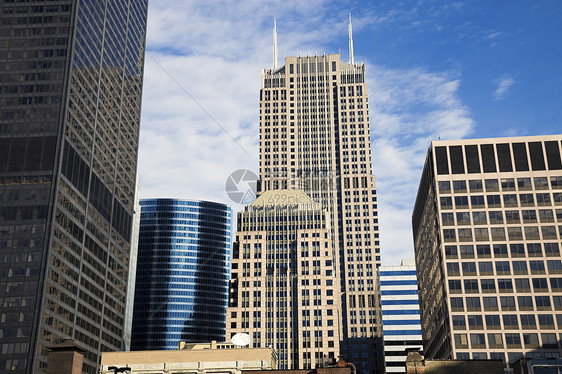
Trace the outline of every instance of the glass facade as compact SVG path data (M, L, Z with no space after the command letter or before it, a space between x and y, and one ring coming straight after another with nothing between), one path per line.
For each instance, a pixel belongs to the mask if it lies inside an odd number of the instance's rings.
M47 347L66 339L72 339L85 349L84 372L96 373L100 352L121 349L123 334L123 308L126 292L131 220L134 198L144 55L147 1L107 0L86 1L62 0L36 2L16 1L1 1L0 12L0 201L0 338L0 369L16 373L43 372L46 366Z
M146 199L140 201L141 209L137 264L137 270L131 346L131 350L156 350L177 349L179 342L193 342L224 341L230 260L231 234L231 209L227 205L212 202L171 199Z

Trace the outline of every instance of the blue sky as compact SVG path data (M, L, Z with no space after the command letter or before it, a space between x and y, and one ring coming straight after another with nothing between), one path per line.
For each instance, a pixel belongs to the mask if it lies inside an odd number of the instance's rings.
M239 168L258 170L258 104L261 69L272 67L272 18L277 17L279 65L285 56L341 52L343 61L348 60L347 14L352 12L355 60L365 63L370 99L370 115L374 170L379 198L382 256L384 265L397 265L402 257L413 257L410 217L426 152L431 140L549 134L562 133L562 1L556 1L335 1L313 0L305 3L299 0L197 1L150 1L139 163L141 197L175 197L228 202L236 212L243 207L230 202L224 188L228 175Z

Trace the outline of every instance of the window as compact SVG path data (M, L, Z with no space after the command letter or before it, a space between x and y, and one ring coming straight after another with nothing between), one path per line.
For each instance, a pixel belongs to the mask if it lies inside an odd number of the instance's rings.
M462 292L461 285L461 281L459 280L449 280L449 292L452 293L460 293Z
M503 215L502 211L489 211L488 213L489 215L490 223L493 224L503 224Z
M457 263L446 263L447 271L448 276L458 276L460 275L459 264Z
M524 344L526 349L538 348L540 347L538 338L538 334L534 333L525 333L523 334L523 338Z
M466 299L466 303L467 311L481 311L481 307L480 298L478 297L467 297Z
M474 247L471 245L460 245L460 250L461 258L464 259L470 259L474 258Z
M498 180L496 179L486 179L485 182L486 192L495 192L499 191L499 187Z
M470 196L471 200L471 205L473 209L478 208L483 208L485 207L485 203L484 196L480 195Z
M525 239L528 240L540 240L539 232L538 227L534 226L528 226L524 228L525 232Z
M494 257L497 258L501 258L508 257L507 249L507 245L505 244L495 244L493 245L494 253Z
M520 198L521 207L522 206L534 206L534 198L533 194L520 194L519 198Z
M457 246L454 246L448 245L449 246L445 246L445 254L447 259L458 259Z
M544 262L541 260L537 260L539 261L529 261L529 267L532 275L533 274L545 274L545 269Z
M517 315L504 314L502 317L504 326L504 329L519 329L518 318L517 320Z
M487 195L487 199L488 205L489 208L496 207L501 207L501 200L500 195Z
M458 209L466 209L469 207L468 204L468 197L466 196L455 196L455 208Z
M497 282L498 282L498 286L499 292L504 293L513 293L513 287L512 280L510 279L498 279Z
M502 191L514 191L515 189L515 180L512 178L503 178L499 181L501 182Z
M510 263L507 261L497 261L496 264L496 273L499 275L510 275L511 273L510 267Z
M469 188L471 193L477 192L481 192L483 189L483 185L481 180L469 180Z
M533 304L532 297L530 296L519 296L517 297L519 308L519 310L534 310L534 306ZM520 279L516 279L516 285L518 280L522 280ZM529 292L529 290L525 290L527 291L522 291L525 292ZM528 281L526 278L527 282L528 284Z
M450 197L440 197L440 201L441 209L452 209L452 198Z
M513 211L505 211L505 213L506 223L510 224L511 223L520 223L520 218L519 211L515 210Z
M443 226L455 226L454 215L453 213L442 213L442 222Z
M557 239L557 235L555 226L542 226L541 229L543 240L550 240L554 239L555 240Z
M560 260L547 260L547 265L549 273L550 274L558 274L562 273L562 261Z
M553 309L551 307L550 297L548 296L535 296L535 301L537 309L538 310L549 310Z
M522 232L521 227L508 227L508 237L510 241L521 240L523 240L523 236Z
M492 293L496 292L494 279L481 279L481 285L483 294L484 293Z
M492 240L495 241L505 241L506 238L505 233L505 229L502 227L492 227L491 230Z
M456 241L455 230L456 229L443 229L443 240L446 242L452 242Z
M536 329L536 324L535 315L531 314L531 315L526 314L522 314L520 315L521 323L521 328L524 329Z
M507 348L521 348L521 338L519 333L507 333L506 332L505 337Z
M547 280L544 278L533 278L532 280L534 292L548 292ZM552 283L552 278L551 281Z
M485 334L470 334L471 346L471 348L475 349L479 349L486 348L485 338Z
M489 333L488 336L488 340L489 348L503 348L503 343L502 334L500 333Z
M540 314L536 317L538 317L539 323L541 329L553 329L555 328L553 316L550 314Z
M464 312L463 298L461 297L452 297L450 298L451 308L453 312Z
M463 262L462 265L463 276L470 276L477 275L476 272L476 264L473 262Z
M500 299L500 303L502 310L502 311L506 311L515 310L515 300L513 296L501 296Z
M439 192L442 193L450 193L451 191L451 186L449 181L439 181L438 184Z
M517 181L518 189L521 191L527 190L531 190L532 189L531 180L530 178L518 178Z
M528 256L531 257L542 257L542 251L541 244L539 243L529 243L527 244L527 248Z
M499 315L487 315L485 316L486 322L486 328L492 330L497 330L501 329L500 319Z
M464 282L465 293L479 293L478 280L474 279L465 279Z
M532 223L537 222L536 210L523 210L522 213L523 222L526 223Z
M489 241L489 236L488 229L486 228L476 228L475 227L474 232L475 241Z
M536 196L537 205L540 206L548 206L552 205L549 193L537 193Z
M545 253L546 256L548 257L559 256L560 254L559 250L558 243L544 243Z
M550 209L542 209L540 210L539 211L539 218L541 223L549 223L554 222L554 218L553 211Z
M457 220L457 224L460 225L470 225L471 221L470 220L470 213L468 212L457 212L456 214Z
M472 231L470 228L467 228L463 229L458 229L458 239L461 243L462 242L472 241Z
M494 296L490 297L483 297L482 301L483 305L485 311L497 311L498 309L498 305L497 298Z
M467 334L456 334L454 335L455 347L457 349L467 349L468 347L468 343Z
M487 224L487 221L486 212L482 212L474 211L472 213L473 217L473 221L475 225Z
M491 250L489 245L476 245L477 250L478 258L490 258L491 256Z
M462 180L457 180L459 181L453 181L453 189L455 193L467 192L467 188L466 181Z
M494 274L493 271L492 262L479 262L479 271L481 276L489 275L493 275ZM481 288L484 289L484 287Z
M535 177L534 179L535 189L538 190L542 190L549 189L548 181L546 177Z
M466 323L464 315L454 315L452 316L453 328L455 330L466 330Z
M514 274L517 275L524 275L528 274L527 267L527 263L524 261L512 261L512 265Z
M529 279L525 278L518 278L514 280L517 292L531 292Z

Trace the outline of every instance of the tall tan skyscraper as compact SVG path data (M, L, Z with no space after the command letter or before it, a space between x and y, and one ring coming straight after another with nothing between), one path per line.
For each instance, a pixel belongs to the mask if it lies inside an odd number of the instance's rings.
M562 183L561 136L544 136L432 142L426 160L413 215L413 228L420 301L421 324L426 358L485 359L502 359L510 365L521 357L558 357L560 353L560 338L562 330L562 265L560 252L562 228Z
M262 71L262 88L260 92L260 179L257 195L276 190L300 190L314 201L326 215L328 240L323 242L322 251L310 252L310 258L299 258L298 265L313 267L318 260L325 267L324 257L327 251L338 288L339 302L334 300L340 318L334 318L334 331L341 330L337 335L339 342L333 342L334 346L316 345L290 328L303 325L303 311L310 309L299 305L300 310L288 316L287 325L277 325L275 313L261 316L262 324L268 324L268 330L254 346L271 344L280 352L280 368L314 367L322 364L321 360L306 361L308 355L302 348L312 347L314 352L341 354L363 372L374 372L377 360L376 342L381 335L378 291L375 273L380 261L376 189L371 162L368 99L364 64L344 63L338 54L329 55L285 58L285 66ZM250 321L245 327L227 321L227 337L236 332L253 332L253 322L256 318L251 307L247 311ZM275 231L281 227L269 228L272 232L267 240L264 227L263 245L272 247L269 256L278 256ZM243 245L248 228L240 223L247 216L245 211L240 217L236 245ZM233 255L233 266L240 264L251 267L254 259L243 260L243 248ZM255 297L253 289L244 290L237 288L237 298L249 294L249 306L254 305ZM295 303L301 297L287 285L287 303ZM254 281L252 277L241 278L240 271L233 268L233 275L237 273L238 283ZM301 284L301 273L289 268L288 272L298 278L296 283ZM285 350L281 336L286 336L290 343ZM323 312L333 309L332 305L321 304ZM237 308L231 305L228 318ZM327 287L323 279L320 287ZM263 292L277 292L266 288ZM339 344L340 352L333 350ZM285 245L292 246L290 239ZM262 297L262 303L269 301Z

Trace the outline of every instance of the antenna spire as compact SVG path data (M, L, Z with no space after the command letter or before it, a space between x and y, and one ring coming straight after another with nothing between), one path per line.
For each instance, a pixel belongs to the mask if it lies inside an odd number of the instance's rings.
M277 64L278 59L277 40L276 21L275 17L274 19L273 38L273 68L276 69L277 69L278 65Z
M351 14L349 12L349 63L353 65L354 63L353 43L352 30Z

